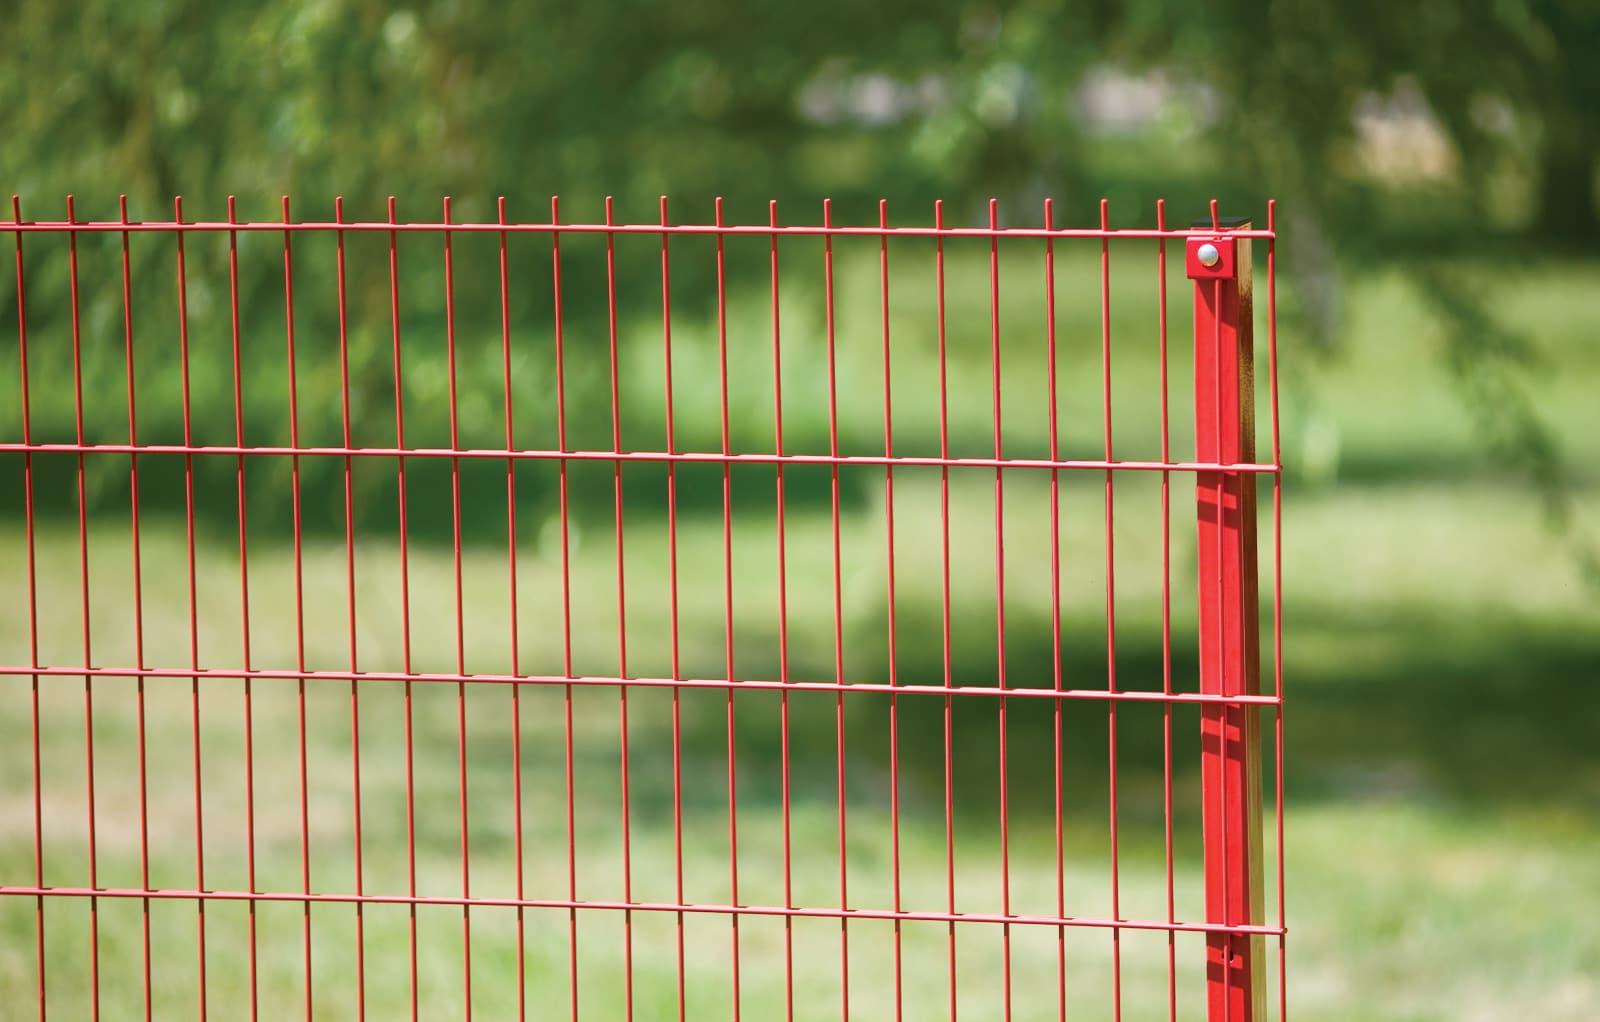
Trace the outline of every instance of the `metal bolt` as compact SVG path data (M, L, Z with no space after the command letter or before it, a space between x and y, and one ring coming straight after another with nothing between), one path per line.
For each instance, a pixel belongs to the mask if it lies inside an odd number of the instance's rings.
M1197 251L1197 259L1204 267L1211 268L1217 266L1221 259L1221 254L1216 245L1208 242L1201 245Z

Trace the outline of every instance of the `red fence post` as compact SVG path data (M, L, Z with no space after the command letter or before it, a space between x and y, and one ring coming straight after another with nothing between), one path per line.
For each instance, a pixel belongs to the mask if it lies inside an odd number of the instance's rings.
M1250 241L1229 236L1232 229L1249 229L1248 220L1207 220L1193 226L1217 229L1213 237L1191 237L1186 244L1186 272L1195 282L1195 378L1196 460L1203 463L1236 464L1255 461ZM1259 663L1255 477L1248 471L1197 472L1200 691L1228 697L1259 694ZM1207 923L1232 927L1259 925L1262 920L1261 764L1259 711L1255 706L1209 703L1202 706L1202 799ZM1209 1022L1253 1022L1264 1018L1264 941L1261 936L1224 931L1207 934L1207 997Z

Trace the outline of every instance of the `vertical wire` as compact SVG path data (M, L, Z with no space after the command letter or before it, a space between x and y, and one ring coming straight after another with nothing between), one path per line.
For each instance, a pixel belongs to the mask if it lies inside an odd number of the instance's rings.
M1045 246L1045 275L1049 456L1052 462L1059 460L1058 369L1056 321L1055 251L1053 238L1047 234ZM1053 835L1056 863L1056 916L1065 917L1064 825L1063 806L1064 765L1063 702L1059 697L1052 701L1053 749ZM1060 471L1052 467L1050 482L1050 537L1052 673L1054 688L1059 692L1063 686L1062 665L1060 548ZM1057 926L1057 1018L1063 1022L1066 1017L1066 926ZM1042 222L1047 232L1054 230L1052 199L1045 198Z
M731 682L735 679L735 644L732 575L732 511L730 446L729 397L727 353L726 264L724 234L716 234L716 271L720 433L722 464L722 508L724 651L726 677ZM731 684L726 693L726 723L730 905L739 906L735 689ZM730 913L732 1017L735 1022L741 1019L739 913ZM715 201L715 224L720 228L723 224L723 199L719 195Z
M142 672L146 666L144 654L141 547L137 453L129 451L130 504L135 660L136 667ZM140 853L141 889L150 890L145 680L142 673L136 679ZM121 231L121 270L126 370L129 448L137 446L135 362L133 345L134 331L131 300L131 268L129 254L129 231ZM141 897L141 941L143 965L143 1014L147 1021L152 1018L150 898ZM126 194L119 197L119 217L122 224L128 224Z
M198 611L195 540L195 508L193 454L185 450L184 459L188 634L191 669L196 672L191 682L192 765L194 786L196 891L204 892L204 844L198 636ZM186 269L184 231L175 231L183 438L184 448L193 447ZM197 1004L199 1017L202 1021L207 1017L205 899L197 898L195 903L197 932ZM174 198L174 221L181 224L183 219L181 195Z
M1106 579L1105 594L1107 650L1107 691L1117 692L1116 671L1115 560L1114 537L1114 474L1107 468L1104 483L1104 518ZM1111 336L1109 274L1109 236L1101 233L1100 279L1102 360L1102 417L1105 461L1112 461L1111 370ZM1119 848L1117 765L1117 700L1107 700L1108 724L1108 804L1110 851L1111 907L1113 920L1120 920ZM1121 1019L1121 928L1112 927L1112 951L1113 1016ZM1108 199L1100 202L1100 230L1109 232Z
M885 458L893 459L892 405L887 214L886 200L879 200L880 249L880 293L882 342ZM902 912L899 750L898 697L892 692L889 699L890 753L891 859L893 908L896 913ZM897 666L894 474L892 460L885 465L886 545L888 640L888 679L891 687L898 684ZM895 918L893 956L895 1019L903 1018L902 919Z
M838 434L836 306L832 234L824 234L824 276L826 343L828 382L828 423L830 456L837 458L839 453ZM842 910L848 907L847 792L847 769L844 693L840 690L835 692L836 785L838 845L839 901ZM830 526L832 545L834 676L836 684L843 684L844 673L843 658L842 576L839 466L836 461L830 467ZM848 1016L848 935L847 920L840 918L840 949L842 1016ZM824 199L823 228L832 228L831 199Z
M990 238L989 282L990 290L991 379L994 456L998 462L1003 456L1002 427L998 239L998 200L991 198L988 205ZM996 655L997 685L1002 691L1007 687L1005 637L1004 490L1002 469L996 465L994 481L995 561L996 581ZM1008 749L1008 708L1003 693L998 700L999 820L1000 824L1002 909L1003 915L1010 916L1010 863ZM1003 1012L1008 1021L1012 1015L1012 963L1010 922L1002 925L1003 985Z
M556 380L556 407L558 448L564 455L568 450L565 407L565 379L564 340L559 221L559 197L551 196L552 287L554 328L553 339ZM571 628L569 511L568 460L563 458L558 462L562 617L562 650L563 672L568 679L573 676ZM563 745L565 778L568 900L575 903L577 897L573 725L573 688L570 682L564 686ZM577 910L572 906L568 911L568 955L570 1020L577 1022L579 1015L578 943Z
M299 809L301 833L301 877L303 894L310 895L310 869L306 695L304 674L306 670L303 583L303 529L299 454L291 455L291 493L293 528L293 567L295 598L295 635L297 679L297 715L299 774ZM282 219L285 226L283 241L286 341L290 439L291 448L299 448L297 376L294 321L293 276L289 196L281 197ZM314 1005L313 998L311 901L302 901L302 938L305 985L304 1003L307 1022L313 1017Z
M783 835L782 871L785 909L793 909L791 821L791 772L789 676L784 469L784 455L779 290L778 210L776 200L769 200L770 285L774 398L774 432L776 463L776 505L779 660L780 679L784 686L780 694L782 831ZM785 991L785 1020L792 1022L794 1015L793 914L786 914L784 925Z
M339 229L336 233L336 277L342 438L347 452L352 446L345 232ZM353 458L347 454L344 458L344 492L348 663L353 676L358 671L356 576L354 541ZM359 690L357 680L352 676L350 686L353 850L353 876L356 895L361 896L364 892L360 754ZM365 1019L365 963L364 906L359 900L355 905L356 997L358 1019ZM344 220L343 196L335 197L335 220L341 224Z
M673 825L675 900L680 905L685 903L683 868L683 825L681 711L681 690L675 686L672 690L672 747ZM677 511L677 484L675 462L667 461L670 646L672 679L678 680L682 677L679 634ZM671 319L671 288L669 258L669 234L664 231L661 237L662 332L665 393L665 434L668 454L675 453ZM685 1020L686 987L684 914L679 910L676 915L677 1016L680 1022ZM668 226L668 200L664 194L660 199L660 219L663 227Z
M614 498L619 714L621 828L622 834L623 901L632 903L630 771L625 565L623 464L620 458L613 462ZM622 452L614 232L606 232L607 318L609 348L610 400L613 452ZM633 914L631 909L624 909L624 999L627 1018L632 1020L634 1001L633 936ZM606 196L604 221L608 227L614 224L612 196Z
M943 200L935 200L936 247L935 258L939 398L941 570L941 624L943 679L946 689L952 688L949 464L948 365ZM952 696L945 694L943 710L943 746L946 864L946 912L953 917L956 909L954 821L954 714ZM954 918L947 923L948 1022L957 1022L957 942Z
M69 267L75 437L79 450L76 455L76 490L78 514L80 604L83 663L86 670L93 664L90 602L86 470L85 455L81 449L85 442L79 282L77 255L77 230L69 230ZM84 720L85 724L88 866L91 890L98 888L96 813L94 770L93 692L91 675L84 674ZM98 898L91 895L89 903L91 1017L98 1021L100 1005L99 993ZM76 223L74 197L69 193L65 198L68 224Z
M38 668L37 588L32 451L31 416L29 384L23 234L20 229L15 232L15 244L22 438L25 449L23 459L29 649L30 667ZM39 674L32 673L30 689L32 777L33 782L34 876L35 888L43 889L42 812L42 779L41 772ZM43 894L35 897L35 932L37 1016L43 1022L46 1016L45 912ZM13 223L21 225L20 198L12 195Z
M467 729L465 667L462 552L460 457L451 455L452 538L457 689L458 776L460 844L460 879L462 892L463 980L463 1017L470 1022L472 1015L472 973L470 903L470 855L467 765ZM460 449L455 330L454 271L452 231L443 231L445 286L447 366L450 440L452 452ZM443 223L451 224L451 199L446 195L442 201Z
M1170 462L1169 369L1166 239L1163 235L1158 241L1157 263L1160 412L1160 457L1163 463ZM1170 471L1161 472L1161 627L1163 695L1172 695L1171 607ZM1163 701L1163 828L1167 923L1175 920L1175 890L1173 848L1173 789L1172 702ZM1166 933L1168 978L1167 985L1169 1022L1176 1022L1176 931L1169 928ZM1157 231L1166 231L1165 199L1156 201Z
M526 936L525 907L519 903L526 898L523 831L521 683L510 685L513 771L515 877L517 933L517 1008L519 1021L525 1019L527 1013ZM518 623L516 458L506 458L507 488L507 552L510 665L513 677L521 674ZM508 233L499 231L499 274L501 321L501 347L505 420L505 447L508 453L514 450L508 251ZM504 195L497 199L497 223L506 225L506 205Z
M247 881L251 894L257 893L255 854L255 815L252 677L249 589L246 461L244 456L243 401L243 376L241 367L240 292L238 276L237 231L230 228L228 249L231 347L235 443L240 452L236 458L236 488L240 590L241 652L245 676L242 680L244 730ZM257 901L251 898L248 905L250 1019L258 1018L259 969L257 945ZM227 200L228 224L237 224L236 199L231 194ZM81 394L79 440L81 445Z
M1284 775L1283 629L1281 495L1283 476L1279 428L1278 367L1276 307L1276 199L1268 201L1267 224L1270 235L1267 242L1268 344L1273 476L1273 625L1275 720L1274 752L1275 764L1275 812L1278 919L1279 1022L1287 1021L1286 916L1285 900Z
M403 674L413 674L411 645L407 484L405 455L396 456L398 539L400 565L401 624ZM416 856L413 683L408 676L403 689L407 855L407 894L413 900L416 896ZM391 313L396 448L404 451L404 388L402 371L401 322L399 287L398 232L392 229L388 232L389 242L390 309ZM408 903L409 1016L416 1022L419 1015L419 982L416 901ZM387 203L388 223L396 224L395 197L389 195Z

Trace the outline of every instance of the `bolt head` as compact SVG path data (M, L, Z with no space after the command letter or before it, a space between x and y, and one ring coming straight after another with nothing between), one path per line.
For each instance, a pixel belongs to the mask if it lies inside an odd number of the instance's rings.
M1208 242L1201 245L1196 252L1196 256L1200 264L1208 268L1216 267L1221 259L1221 254L1216 245Z

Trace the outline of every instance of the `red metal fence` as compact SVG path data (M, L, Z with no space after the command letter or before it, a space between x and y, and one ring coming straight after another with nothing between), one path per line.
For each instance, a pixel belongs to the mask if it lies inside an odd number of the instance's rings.
M885 206L870 226L781 226L776 203L765 225L670 223L588 222L507 223L503 199L495 222L420 222L325 220L236 221L144 221L79 221L69 198L66 220L27 220L13 200L20 432L0 439L20 517L16 629L0 662L16 739L5 750L4 999L13 1013L170 1016L171 990L198 1016L342 1012L473 1013L498 1014L484 983L508 982L518 1017L1083 1017L1089 1004L1122 1018L1127 983L1169 1019L1249 1020L1284 1015L1282 634L1274 231L1211 216L1191 228L1112 229L1105 204L1096 227L1004 226L991 202L985 226L891 226ZM875 253L881 431L875 451L842 427L837 260L847 245ZM1118 669L1118 482L1131 475L1158 484L1159 520L1134 544L1159 551L1159 659ZM251 351L263 348L240 250L267 242L277 275L287 443L248 436ZM951 495L965 475L992 491L992 600L987 678L957 668L970 562ZM1158 372L1136 380L1113 373L1112 252L1135 244L1157 315L1135 339ZM986 310L987 375L951 372L947 258L985 259ZM1193 284L1194 374L1176 373L1177 408L1193 408L1194 457L1175 456L1168 382L1168 278L1180 265ZM674 371L674 273L692 244L716 358ZM204 300L228 316L216 371L191 377L191 283L196 246L227 243ZM660 347L650 363L631 357L621 246L650 246ZM782 274L801 248L820 274L813 357L786 364ZM1036 338L1045 436L1007 446L1016 395L1004 332ZM578 557L610 559L614 667L583 669L591 637ZM1269 460L1256 454L1251 250L1265 254ZM748 383L730 382L729 356L767 361L771 448L733 440ZM1104 562L1062 565L1071 478L1092 482ZM1271 480L1270 686L1259 683L1256 485ZM891 254L914 249L932 301L927 332L904 328L891 293ZM418 583L420 503L445 499L406 473L448 486L447 569ZM1155 449L1132 459L1113 445L1113 380L1156 412ZM443 346L444 374L420 391L402 334L418 290ZM646 368L663 383L651 450L624 443L627 374ZM1123 825L1131 815L1156 836L1143 858L1157 912L1126 912ZM1059 408L1061 350L1098 345L1097 402ZM776 540L754 572L777 611L754 610L736 586L735 526ZM500 383L482 399L496 436L464 440L458 362ZM387 335L386 385L352 377L352 337L370 326ZM739 268L759 269L771 312L763 328L729 315ZM625 537L625 471L664 491L664 512ZM1018 624L1018 552L1048 577L1048 616ZM453 763L430 761L425 689L453 703ZM1063 636L1066 602L1103 583L1101 637ZM572 246L593 258L597 317L574 328ZM478 530L462 479L499 478L500 530ZM681 506L705 503L712 556L680 560ZM827 428L784 437L794 373L812 374L808 413ZM815 573L822 641L791 636L792 605ZM702 591L722 634L711 654L679 636ZM630 670L629 641L659 623L666 670ZM1002 322L1002 280L1044 300L1037 322ZM163 499L183 519L182 543L151 550L151 507ZM881 613L886 650L867 668L854 661L860 617ZM1098 315L1097 337L1057 336L1061 295ZM1099 881L1078 874L1075 826L1106 842ZM532 406L554 415L553 444L518 443L519 417ZM937 448L905 441L905 401L925 401ZM296 336L309 292L333 314L334 336ZM547 524L530 556L529 489L545 465ZM1100 711L1098 768L1078 770L1079 721ZM357 239L387 272L371 295L354 284ZM396 521L360 536L365 478ZM95 486L122 496L127 532L108 537ZM1007 499L1047 501L1040 531L1014 527ZM259 500L286 514L273 549L247 514ZM869 611L860 610L851 543L876 565ZM80 305L120 281L119 320L81 314ZM438 442L419 445L406 426L431 410L449 416ZM1103 647L1103 676L1073 676L1073 644ZM962 779L978 740L993 789L979 799ZM512 310L536 293L549 314L533 341ZM177 594L173 642L150 637L165 589ZM1098 425L1096 450L1070 450L1068 417ZM938 388L909 398L895 375L914 362ZM456 323L499 315L498 337L468 343ZM683 435L687 402L715 408L713 430ZM825 529L798 540L796 502L814 500ZM1174 595L1195 600L1194 647L1174 625ZM458 250L472 243L489 271L458 284ZM987 407L983 445L953 404L971 398ZM332 720L349 758L332 763L314 735ZM154 339L135 312L165 305L173 330ZM362 640L364 614L396 614L399 631ZM140 247L166 262L160 289L139 279ZM548 388L518 387L516 366L537 356ZM926 782L903 776L917 742L931 749ZM315 379L338 397L336 417L301 392ZM975 820L999 845L963 861ZM114 404L126 437L96 431L96 412ZM360 437L375 408L391 419L388 440ZM1173 557L1173 523L1195 539L1194 561ZM603 696L614 714L609 735L585 724ZM402 270L402 257L440 261L424 283ZM1263 821L1263 726L1275 811ZM1042 656L1017 658L1023 629L1039 631ZM492 804L479 795L486 770L510 787ZM111 344L121 378L86 369ZM327 466L332 503L301 491ZM825 743L793 729L820 707ZM335 570L326 584L307 564L324 547ZM607 401L570 397L580 371ZM1124 784L1130 752L1155 783ZM315 249L333 280L295 269ZM204 385L232 415L195 410ZM739 494L741 473L767 488L759 503ZM1007 745L1022 726L1047 735L1042 744ZM301 424L321 416L333 434L309 440ZM80 248L104 241L98 263L80 270ZM66 436L37 425L52 401ZM568 434L580 415L596 424L594 439ZM1118 752L1132 726L1157 737ZM506 656L477 653L491 628ZM530 272L517 244L544 244ZM857 846L882 821L889 843ZM777 746L760 752L750 713ZM494 600L469 595L491 573ZM45 506L64 493L60 530Z

